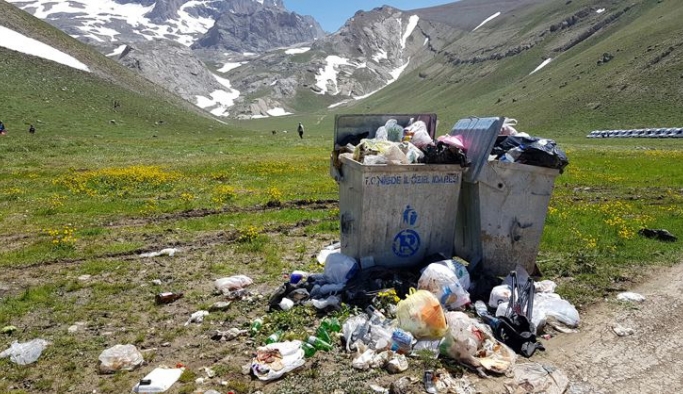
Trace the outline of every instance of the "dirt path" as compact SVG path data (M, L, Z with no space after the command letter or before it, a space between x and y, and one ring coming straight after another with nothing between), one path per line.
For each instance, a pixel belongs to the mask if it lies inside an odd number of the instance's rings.
M643 303L625 303L616 301L614 297L597 305L582 316L581 331L576 334L561 334L546 342L547 352L535 355L531 361L551 363L561 369L573 382L569 393L672 393L683 392L683 296L683 263L673 267L658 269L650 280L632 290L646 297ZM611 328L616 323L635 332L631 335L618 337Z

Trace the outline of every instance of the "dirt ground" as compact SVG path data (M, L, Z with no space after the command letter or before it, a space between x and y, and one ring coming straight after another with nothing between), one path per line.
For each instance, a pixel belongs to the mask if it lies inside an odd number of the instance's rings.
M681 348L683 341L683 263L673 267L654 269L649 280L631 290L647 298L641 303L619 302L614 296L599 303L581 315L580 332L572 334L560 334L545 342L547 351L534 355L530 361L551 364L563 371L571 381L568 394L676 393L683 392L683 355ZM477 382L476 387L482 392L503 392L500 378ZM632 329L634 334L620 337L611 329L615 324Z

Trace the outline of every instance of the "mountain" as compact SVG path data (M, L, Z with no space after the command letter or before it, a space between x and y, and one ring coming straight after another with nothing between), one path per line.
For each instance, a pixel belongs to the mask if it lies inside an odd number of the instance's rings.
M124 25L131 29L115 34L100 28L98 38L103 40L107 31L114 39L96 46L129 67L213 113L228 117L253 118L319 112L439 112L446 124L468 115L499 114L528 120L527 127L540 130L562 123L564 130L582 134L594 124L671 127L681 118L677 109L681 104L681 29L675 18L683 18L683 4L670 0L464 0L440 6L413 10L401 10L387 6L354 14L338 32L297 42L305 38L295 29L275 40L273 35L288 30L287 23L307 19L287 12L282 3L245 1L179 1L117 2L118 6L145 11L125 21L145 20L145 24L124 23L121 17L108 19L108 27ZM42 0L16 0L18 5L37 16L48 17ZM83 21L82 26L95 26L86 33L80 30L79 39L93 43L96 23ZM63 23L64 15L58 12L47 18L53 24ZM250 15L269 15L268 24L250 19ZM184 46L156 43L165 36ZM96 19L85 4L82 18ZM160 16L150 20L150 13L157 8ZM200 25L195 33L182 33ZM248 27L253 33L240 35ZM54 11L64 6L52 5Z

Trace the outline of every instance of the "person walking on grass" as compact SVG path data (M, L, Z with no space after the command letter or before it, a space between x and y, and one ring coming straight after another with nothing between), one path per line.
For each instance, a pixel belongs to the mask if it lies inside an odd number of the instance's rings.
M299 122L298 127L298 133L301 139L303 139L304 129L303 123Z
M35 127L31 124L28 130L28 131L30 134L34 134L36 130L35 131Z
M4 123L1 120L0 123L0 135L5 135L6 133L6 131Z

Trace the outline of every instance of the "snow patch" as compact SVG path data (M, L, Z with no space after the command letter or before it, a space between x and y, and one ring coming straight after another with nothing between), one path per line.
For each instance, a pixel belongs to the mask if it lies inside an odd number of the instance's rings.
M209 112L216 116L228 116L229 114L228 109L234 105L234 100L238 98L241 92L232 88L229 80L220 77L214 74L214 76L219 83L227 88L227 90L216 90L210 94L209 98L202 96L196 96L196 105L203 109L214 107Z
M496 12L496 13L487 18L476 27L471 31L475 31L490 21L501 15L501 12Z
M401 49L405 48L406 42L409 36L411 35L419 20L419 16L415 15L411 15L413 16L410 16L408 25L405 32L402 37L401 40Z
M429 39L430 38L426 37L423 43L423 46L427 45L428 41L429 43Z
M112 53L105 55L109 57L114 56L118 56L123 53L127 45L125 44L118 46Z
M23 35L0 25L0 46L15 51L30 55L39 57L65 65L77 69L90 72L88 66L69 55L41 42Z
M553 59L551 58L547 58L549 59L544 60L537 68L532 71L529 75L531 75L540 70L550 63Z
M352 98L355 100L361 100L370 96L381 90L385 87L391 84L396 81L409 65L410 59L403 65L389 72L392 77L385 85L385 86L367 94L360 96L356 96ZM327 108L333 108L347 103L351 100L344 100L337 103L332 104Z
M225 73L231 70L239 67L247 63L245 62L227 62L229 63L225 63L220 69L216 70L221 73Z
M379 63L379 61L384 59L388 59L388 55L386 51L385 50L380 48L377 53L376 53L372 55L372 59L377 63Z
M284 108L278 107L276 107L267 111L266 111L268 115L275 117L288 115L292 115L292 113L285 111Z
M604 12L605 12L605 8L601 8L597 10L596 9L596 13L600 14Z
M331 82L334 87L333 95L338 93L337 76L338 72L337 70L340 65L349 65L348 59L332 55L326 58L326 67L319 69L319 73L316 77L316 84L320 89L319 94L324 94L328 92L328 84Z
M286 54L290 55L297 54L301 54L307 52L312 48L308 47L302 47L300 48L291 48L286 50L285 53Z

